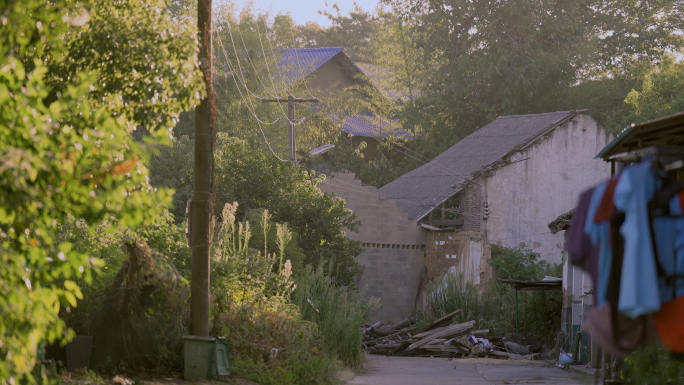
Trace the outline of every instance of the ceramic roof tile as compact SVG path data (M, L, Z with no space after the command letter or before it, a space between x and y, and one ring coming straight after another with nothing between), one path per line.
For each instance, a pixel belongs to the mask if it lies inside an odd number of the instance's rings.
M530 142L540 134L557 126L563 121L572 117L577 113L572 111L557 112L541 114L502 116L466 137L431 161L380 188L378 192L397 201L397 205L412 219L418 220L459 191L466 178L482 168L499 160L511 151Z

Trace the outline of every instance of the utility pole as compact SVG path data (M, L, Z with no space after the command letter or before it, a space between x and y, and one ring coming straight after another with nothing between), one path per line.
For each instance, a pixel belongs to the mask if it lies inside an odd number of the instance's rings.
M194 186L193 197L189 205L189 230L191 254L191 334L195 336L208 337L211 326L209 320L210 263L211 227L213 212L212 172L213 166L213 155L212 140L214 97L212 83L213 78L212 63L212 40L211 36L212 24L212 0L198 0L198 13L199 61L206 87L206 96L196 108L195 124L194 175Z
M294 98L291 94L286 99L282 98L274 99L261 99L262 103L271 103L275 102L280 103L288 103L288 110L289 132L289 160L294 163L296 163L296 159L295 130L295 103L318 103L318 99L308 99Z

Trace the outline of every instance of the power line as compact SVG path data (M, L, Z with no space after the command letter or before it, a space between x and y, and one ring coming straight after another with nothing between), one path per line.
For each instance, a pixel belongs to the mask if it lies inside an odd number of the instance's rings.
M236 76L231 76L233 79L241 98L247 107L248 111L253 115L257 122L257 124L267 146L273 155L278 159L282 161L288 161L281 158L276 154L267 138L263 129L261 125L262 124L261 120L257 116L254 107L249 99L245 99L245 98L235 77ZM232 73L235 72L231 62L226 55L225 48L222 43L220 39L218 39L220 43L223 50L224 55ZM271 123L265 123L268 124L273 124Z

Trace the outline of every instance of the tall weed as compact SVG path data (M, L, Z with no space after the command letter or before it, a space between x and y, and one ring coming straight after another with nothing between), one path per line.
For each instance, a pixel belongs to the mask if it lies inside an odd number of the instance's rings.
M327 384L335 382L335 357L327 346L329 340L319 327L324 326L302 314L298 303L290 300L295 284L291 262L287 254L288 244L292 239L292 234L284 223L272 225L268 211L263 212L256 227L263 237L257 246L263 250L250 249L251 228L249 222L235 222L237 203L226 205L223 211L223 221L217 234L212 254L212 292L215 298L212 313L215 334L226 335L231 346L233 374L256 381L263 385L272 384ZM277 252L269 253L269 235L275 226ZM360 322L354 327L357 334ZM304 287L312 286L305 282Z
M322 335L325 352L340 359L344 363L354 369L359 369L365 358L361 350L362 340L360 326L369 319L373 304L359 300L357 293L349 288L338 288L329 274L325 272L323 266L314 269L311 265L307 265L304 272L298 282L291 301L300 307L303 320L314 322L318 327Z
M447 273L430 287L424 297L420 316L423 324L459 309L462 311L453 320L458 323L475 320L478 329L490 329L490 334L502 335L516 331L515 291L511 286L495 281L487 282L478 287L466 280L462 274L455 275ZM536 337L547 343L552 343L555 335L560 328L562 303L562 295L560 290L551 291L518 291L518 316L519 332L524 335ZM493 256L491 264L497 268L497 272L501 278L538 280L545 275L560 276L562 269L561 265L551 265L544 261L538 262L538 255L525 250L504 248L493 245L492 252Z

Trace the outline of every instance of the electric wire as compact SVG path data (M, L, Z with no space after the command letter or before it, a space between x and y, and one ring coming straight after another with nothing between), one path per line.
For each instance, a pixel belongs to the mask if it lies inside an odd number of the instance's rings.
M266 54L263 48L262 38L259 27L259 23L257 20L256 24L257 32L259 39L262 51L262 53L271 85L273 93L268 92L268 88L261 79L256 68L251 59L249 55L247 47L240 29L239 27L238 30L241 39L248 59L254 70L256 75L259 80L260 84L265 88L267 93L273 98L278 99L276 86L271 75L270 69L268 63ZM278 107L281 111L290 124L296 124L296 122L290 121L288 114L285 111L280 103L278 102ZM278 63L275 64L278 66Z
M243 101L248 107L249 112L254 116L258 123L268 125L274 124L279 121L279 118L272 122L267 122L260 119L256 114L256 109L249 98L245 98L236 79L235 80L237 72L235 66L229 58L223 43L220 39L217 39L224 56L226 64L227 64L231 73L231 77L233 79ZM249 90L243 80L241 82L244 88L249 92Z
M301 64L297 49L295 48L294 48L296 59L296 60L300 74L300 75L304 80L303 70L302 72ZM296 41L294 36L293 23L290 23L290 29L292 41L293 43L293 47L296 47L297 45ZM311 92L306 83L307 82L303 82L304 85L311 98L317 99ZM284 3L287 10L287 2L288 1L284 0Z
M246 78L241 66L239 57L233 36L230 22L228 25L228 31L236 58L238 71L233 70L235 67L229 58L223 42L220 38L218 40L226 60L231 67L231 73L234 74L240 73L239 79L246 91L248 93L258 99L263 99L263 98L253 93L247 85ZM280 109L289 123L296 125L302 122L291 121L279 103L278 104ZM273 124L279 121L279 120L270 123L262 121L253 113L256 119L263 124ZM248 56L248 59L252 65L258 78L261 82L258 72ZM255 112L257 110L252 104L252 108ZM244 97L242 101L246 101ZM264 86L262 82L262 86Z
M267 138L263 129L261 125L261 121L253 110L254 106L252 105L250 100L245 98L235 77L236 76L230 76L232 77L241 98L247 107L248 110L253 116L256 120L257 124L267 146L271 152L275 157L281 161L288 161L283 159L276 154ZM231 61L228 58L222 43L220 43L223 50L224 55L232 73L234 73L234 68Z

